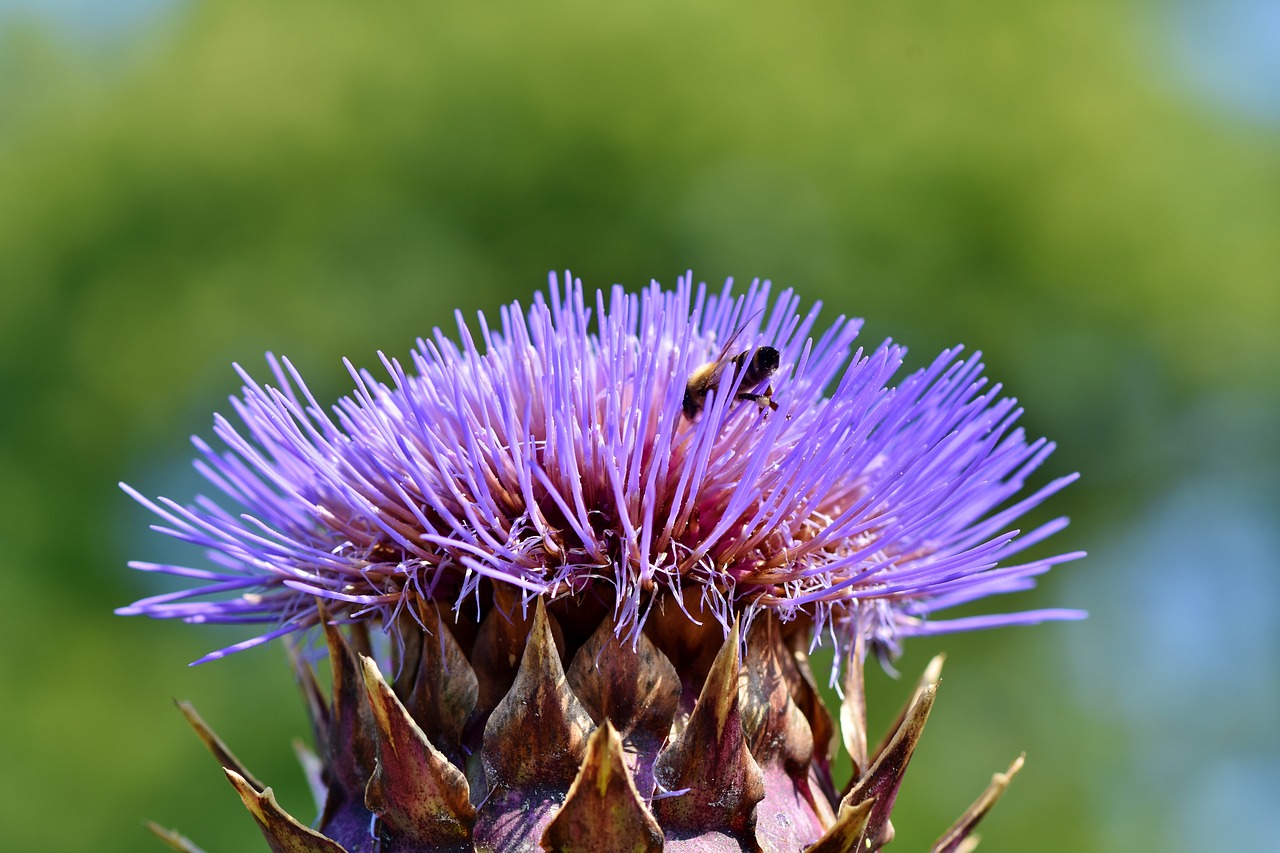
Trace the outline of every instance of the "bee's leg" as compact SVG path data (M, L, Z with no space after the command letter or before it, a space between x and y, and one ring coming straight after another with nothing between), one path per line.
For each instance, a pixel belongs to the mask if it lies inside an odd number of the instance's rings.
M770 385L763 394L759 394L748 392L739 392L734 399L741 401L750 401L754 402L762 408L766 406L775 411L779 408L778 403L772 399L773 388Z

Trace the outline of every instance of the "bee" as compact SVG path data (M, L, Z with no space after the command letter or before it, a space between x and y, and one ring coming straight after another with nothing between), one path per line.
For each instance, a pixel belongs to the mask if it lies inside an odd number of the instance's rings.
M739 333L735 332L726 343L719 356L714 360L698 366L688 377L683 402L683 413L688 420L693 421L702 410L709 392L718 388L727 368L732 367L732 375L741 374L740 391L734 396L737 401L753 401L762 407L767 406L772 410L778 410L778 404L772 398L773 389L769 385L762 394L751 391L768 380L778 369L780 362L779 350L770 346L763 346L741 352L731 357L727 353Z

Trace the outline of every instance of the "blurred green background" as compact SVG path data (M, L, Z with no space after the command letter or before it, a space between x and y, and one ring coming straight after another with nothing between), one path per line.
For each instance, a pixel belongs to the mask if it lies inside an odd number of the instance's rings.
M933 652L949 651L942 692L896 812L897 851L923 850L1011 758L1026 750L1028 767L983 828L985 851L1265 850L1280 834L1280 532L1280 331L1280 10L1266 0L1147 3L1107 0L740 3L682 2L403 3L0 0L0 489L5 605L0 627L0 837L8 850L158 851L139 821L177 826L212 853L265 849L253 823L169 699L190 698L289 809L311 817L289 744L306 726L278 644L193 670L186 663L243 633L112 616L111 609L157 590L161 581L124 568L126 559L199 559L146 530L150 517L116 489L116 480L185 501L198 490L187 443L238 388L231 361L265 376L264 350L291 356L323 401L350 389L340 357L373 366L377 349L402 356L418 335L544 287L548 271L570 268L589 285L673 283L686 268L710 283L763 276L867 321L867 341L893 335L921 361L956 341L985 350L990 373L1025 403L1027 429L1060 442L1040 481L1078 469L1085 477L1038 516L1073 515L1055 550L1089 549L1091 558L1056 569L1035 593L988 607L1088 607L1090 621L910 643L899 665L908 678L872 677L872 719L885 722Z

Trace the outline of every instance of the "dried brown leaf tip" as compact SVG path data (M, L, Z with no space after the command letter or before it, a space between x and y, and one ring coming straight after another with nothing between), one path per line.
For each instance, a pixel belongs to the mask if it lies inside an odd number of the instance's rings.
M478 680L476 713L471 722L479 725L482 731L488 716L511 688L518 672L535 615L522 606L520 596L506 587L499 586L494 593L492 607L481 621L471 655L471 665Z
M463 746L464 731L478 704L479 681L462 648L433 605L424 605L418 609L422 630L418 634L416 662L406 658L396 685L396 695L402 696L410 715L433 745L459 767L464 765L466 753Z
M931 848L931 853L966 853L977 846L977 837L972 835L972 831L1002 796L1024 764L1025 754L1016 758L1005 772L994 774L990 783L979 798L971 805L961 817Z
M863 843L868 823L876 800L872 798L853 806L840 805L835 821L821 838L811 846L805 849L805 853L858 853L861 849L871 849Z
M270 787L259 790L233 770L225 769L226 775L259 826L273 853L349 853L346 849L320 833L301 824L279 806Z
M841 731L844 745L853 765L853 780L857 780L869 769L868 752L867 714L864 672L865 641L860 635L856 638L852 653L845 658L841 672L843 697L840 708Z
M590 738L586 757L563 805L548 825L541 841L543 849L560 853L595 853L599 851L616 851L630 853L656 853L663 850L663 831L640 795L628 767L620 733L606 719Z
M365 684L377 733L377 762L365 792L365 806L375 814L388 835L416 848L444 851L463 851L471 849L470 836L476 813L470 802L468 785L463 773L432 745L384 680L372 658L362 658Z
M740 845L747 849L755 848L755 806L766 796L763 776L745 741L739 688L738 628L736 624L715 659L686 726L660 756L654 771L662 791L682 793L654 800L653 808L675 849L707 849L716 849L715 844Z
M221 739L205 722L191 703L181 700L175 700L175 704L221 766L226 769L233 770L257 790L262 790L265 786L256 779L224 743Z
M856 783L841 803L842 807L855 807L870 799L875 799L860 846L870 850L878 849L892 841L893 831L889 818L906 770L915 750L936 697L943 658L939 656L932 661L900 715L895 727L885 743L877 750L870 768Z
M607 720L618 732L624 748L624 758L640 792L647 796L654 790L653 764L670 735L681 692L680 678L671 661L642 633L632 642L616 636L616 626L612 619L605 619L575 654L567 673L569 685L598 726Z
M587 739L594 725L589 714L568 686L545 607L540 598L535 606L531 629L514 683L495 708L486 725L481 756L489 791L477 810L475 837L477 848L500 850L536 850L548 822L563 802L585 756Z
M223 768L227 777L253 816L272 850L278 853L333 853L346 849L324 835L301 824L278 805L271 790L256 779L203 720L190 703L178 701L177 706ZM153 824L148 824L149 829L174 849L196 853L200 851L191 842L178 834Z
M190 840L176 831L168 829L152 821L146 821L145 825L148 830L173 850L183 853L205 853Z

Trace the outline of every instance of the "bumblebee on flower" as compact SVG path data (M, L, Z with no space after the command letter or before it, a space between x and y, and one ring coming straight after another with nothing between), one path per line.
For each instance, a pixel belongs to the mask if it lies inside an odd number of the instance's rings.
M888 341L868 352L854 346L861 322L840 317L819 332L817 305L801 315L799 297L758 282L735 296L730 283L714 294L685 276L674 291L586 293L578 281L555 279L527 311L508 305L493 329L482 315L473 329L459 317L456 341L440 331L420 341L408 364L382 355L385 381L348 364L356 389L329 412L317 402L289 361L270 358L274 387L246 379L242 398L232 400L243 429L220 417L214 425L223 453L197 440L201 473L246 512L239 514L204 496L191 506L133 495L164 519L159 530L212 552L218 570L138 563L133 566L193 578L204 585L139 601L119 612L270 627L204 661L323 623L338 667L346 654L335 624L385 634L396 688L384 697L374 676L365 702L412 705L414 667L452 643L480 686L458 725L416 722L432 748L459 759L464 788L459 849L519 849L508 810L532 801L499 751L497 734L515 725L501 709L525 677L521 654L543 668L569 664L616 644L618 673L583 663L579 692L607 695L567 723L578 759L532 825L531 844L545 844L571 820L574 781L593 761L608 762L608 737L627 743L633 798L659 846L710 834L770 850L808 849L868 801L863 837L884 844L888 822L884 793L845 805L830 776L831 720L809 689L807 649L828 640L857 675L868 648L894 653L905 636L1079 617L1077 611L1045 610L946 620L934 614L991 594L1022 590L1072 553L1017 562L1015 555L1065 526L1062 518L1020 534L1013 522L1075 478L1061 477L1020 498L1026 479L1053 450L1046 440L1029 441L1015 424L1020 412L957 347L895 383L905 350ZM791 688L781 702L797 712L774 719L744 687L739 740L729 744L740 801L698 818L685 806L721 800L681 757L715 678L725 691L740 652L773 662ZM350 850L365 849L370 815L395 839L395 807L365 808L377 764L338 773L330 755L329 782L346 776L340 805L322 804L321 831ZM634 666L671 689L675 705L629 730L616 705L621 669ZM809 757L774 773L761 731L779 727L808 746ZM861 780L872 778L874 757L854 755ZM550 654L538 632L557 637ZM423 844L386 849L455 849Z

